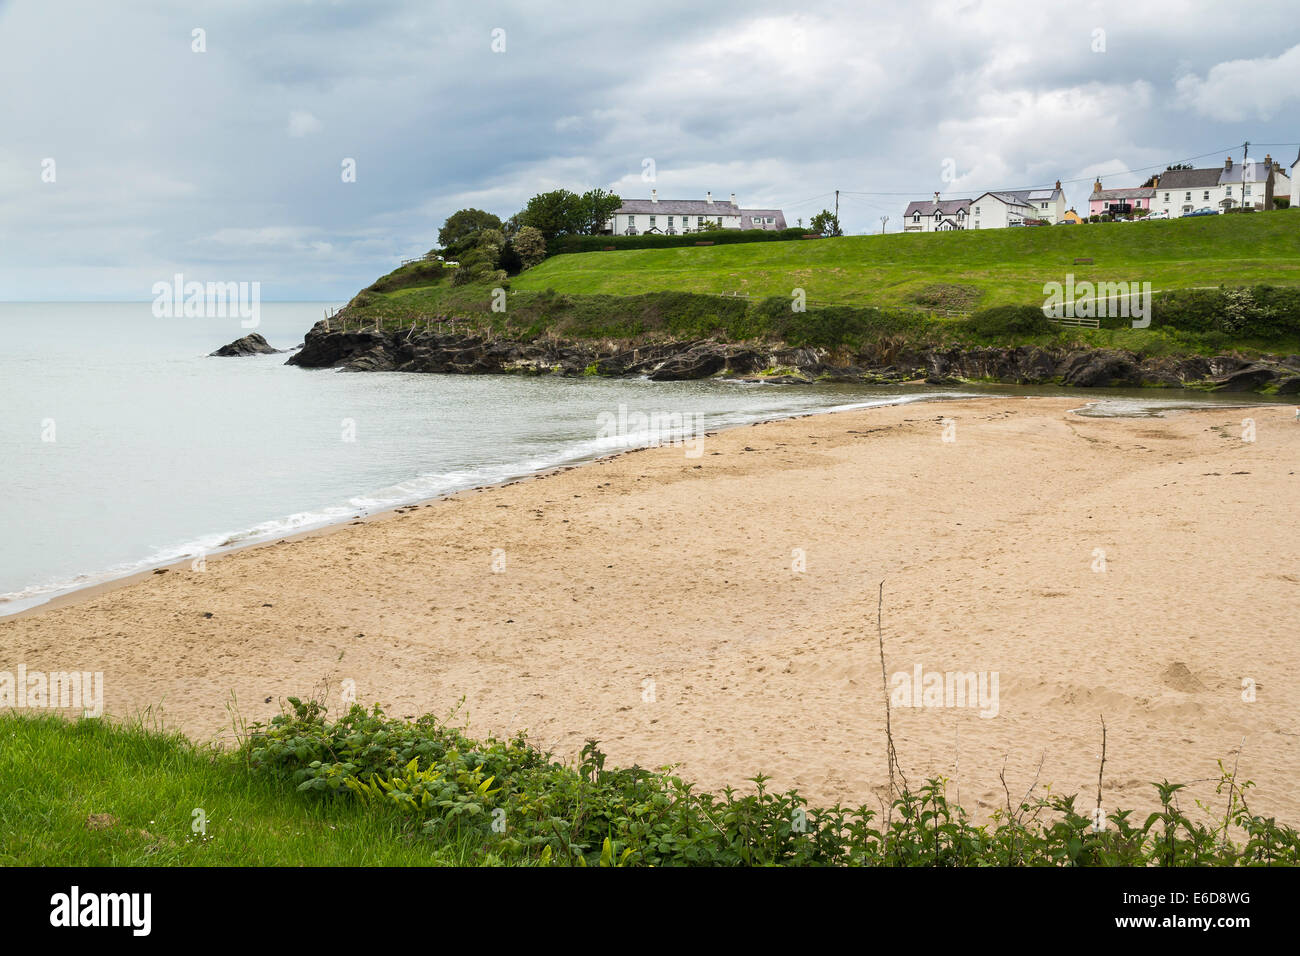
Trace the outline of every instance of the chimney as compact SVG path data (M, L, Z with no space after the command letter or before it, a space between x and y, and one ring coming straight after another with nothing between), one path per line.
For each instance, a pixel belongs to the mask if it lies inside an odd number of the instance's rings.
M1267 170L1272 168L1272 163L1271 154L1266 154L1264 161L1264 166Z
M1061 190L1061 183L1058 179L1056 182L1055 180L1055 190Z
M1098 176L1094 184L1093 192L1097 193L1102 191L1102 185Z
M651 203L657 203L657 189L652 188L651 193Z
M1231 171L1233 167L1233 162L1230 156L1226 158L1224 167L1225 171Z
M712 204L713 201L711 191L706 192L706 203Z
M934 194L934 201L936 205L940 202L940 194L937 190Z
M734 206L736 203L736 195L733 191L730 195L730 203Z
M1159 176L1152 176L1152 188L1159 188Z

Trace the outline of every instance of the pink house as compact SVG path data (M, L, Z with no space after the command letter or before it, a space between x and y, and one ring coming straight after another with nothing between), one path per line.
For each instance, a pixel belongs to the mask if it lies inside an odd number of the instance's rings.
M1089 199L1089 215L1101 215L1109 213L1115 215L1127 215L1137 208L1149 209L1156 194L1156 186L1104 190L1098 178Z

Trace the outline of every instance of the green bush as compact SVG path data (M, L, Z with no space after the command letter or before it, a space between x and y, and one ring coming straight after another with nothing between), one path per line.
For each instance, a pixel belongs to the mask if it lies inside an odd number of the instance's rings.
M722 229L673 235L659 234L643 234L634 236L618 235L571 235L559 237L547 243L547 255L602 251L609 247L619 250L649 248L689 247L702 241L717 245L773 241L787 241L799 239L810 230L791 228L780 231Z
M1152 302L1152 326L1201 333L1220 333L1242 339L1257 339L1264 340L1300 334L1300 288L1259 285L1251 288L1230 288L1168 291L1156 294Z
M1271 865L1300 863L1300 832L1249 812L1241 795L1251 786L1220 772L1230 794L1224 822L1206 825L1187 818L1177 806L1178 784L1156 784L1161 808L1139 825L1130 821L1131 810L1112 811L1100 832L1073 796L1048 796L995 812L992 825L974 825L960 807L949 804L941 778L897 795L884 822L873 808L813 808L795 791L771 792L763 775L753 777L754 792L700 793L676 776L640 769L609 769L595 740L583 747L578 767L567 767L529 745L522 736L477 742L429 715L414 722L397 721L355 705L337 721L328 721L320 703L289 699L293 711L253 728L240 753L251 769L332 799L360 799L380 811L411 816L431 839L472 837L482 855L522 862L577 865L861 865L922 866Z
M965 330L976 336L989 338L1010 335L1027 335L1050 334L1057 328L1045 315L1041 307L1009 305L1004 305L978 311L963 320Z

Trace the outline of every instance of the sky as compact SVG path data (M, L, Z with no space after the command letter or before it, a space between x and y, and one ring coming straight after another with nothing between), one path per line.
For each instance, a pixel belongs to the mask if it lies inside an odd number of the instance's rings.
M451 212L470 205L508 217L538 191L606 188L626 198L737 197L742 208L782 208L791 225L833 205L836 188L846 233L898 231L907 201L1063 183L1068 205L1083 206L1096 176L1108 188L1135 185L1172 162L1216 167L1251 141L1250 157L1295 160L1300 139L1300 23L1293 0L1240 4L1163 0L1053 3L958 0L931 2L709 0L476 2L297 0L0 0L0 301L149 300L158 281L260 281L263 300L344 300L378 276L435 246L438 228Z

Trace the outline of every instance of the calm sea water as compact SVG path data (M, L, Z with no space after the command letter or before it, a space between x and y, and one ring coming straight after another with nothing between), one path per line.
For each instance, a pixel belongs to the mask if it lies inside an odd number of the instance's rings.
M0 614L12 613L68 590L181 558L283 535L384 508L610 453L626 440L601 434L602 415L672 413L697 416L706 430L831 408L975 393L848 386L787 387L713 382L662 383L616 380L347 373L286 367L286 355L212 359L206 353L246 333L237 319L155 319L148 303L82 304L0 304L0 489ZM296 345L327 306L322 303L262 303L259 331L280 349ZM1142 413L1156 398L1129 393L1124 408ZM1175 404L1205 396L1161 393L1158 401ZM649 436L633 436L629 444L646 444ZM1089 391L1079 404L1102 397Z

